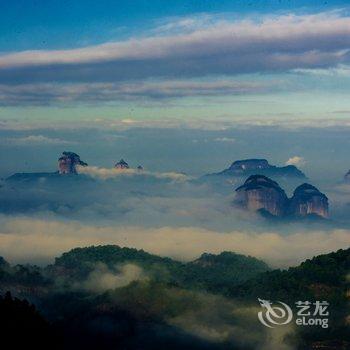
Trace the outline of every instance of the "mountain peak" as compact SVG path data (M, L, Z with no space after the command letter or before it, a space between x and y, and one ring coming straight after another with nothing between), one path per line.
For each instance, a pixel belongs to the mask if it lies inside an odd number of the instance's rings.
M300 178L306 178L305 174L294 165L278 166L272 165L265 159L261 158L250 158L252 159L235 160L230 166L230 167L218 173L210 174L215 175L233 176L237 177L246 176L257 174L268 176L277 177Z
M284 191L278 184L278 183L263 175L252 175L246 180L244 184L236 189L236 201L243 207L249 210L256 211L264 210L275 216L284 216L287 207L288 199Z
M290 209L293 215L298 216L306 216L311 214L315 214L322 217L327 218L328 216L328 200L327 196L318 190L318 189L311 184L305 183L296 188L294 192L292 199L291 197Z
M315 215L319 217L328 218L328 199L326 195L320 192L317 188L310 184L305 183L297 187L294 192L292 198L289 199L278 183L263 175L251 175L244 183L244 184L236 189L236 203L242 207L254 211L263 211L275 216L280 217L288 216L293 217L305 217L311 215Z
M81 166L87 166L88 164L82 161L81 160L79 155L73 152L68 151L64 151L63 153L62 151L62 155L58 160L59 175L60 174L74 174L78 173L76 168L78 165Z
M120 160L120 161L115 164L115 168L118 169L128 169L130 168L128 163L123 159Z

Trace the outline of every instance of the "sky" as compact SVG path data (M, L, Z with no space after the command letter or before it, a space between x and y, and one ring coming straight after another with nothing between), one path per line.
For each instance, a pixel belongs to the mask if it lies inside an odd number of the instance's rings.
M348 97L350 86L350 19L347 1L258 0L254 1L163 1L157 0L105 1L7 1L1 0L0 5L0 125L4 128L33 125L49 126L87 123L91 125L116 121L168 122L175 121L179 124L207 120L217 123L252 120L262 122L296 120L335 120L348 123L350 104Z
M256 0L128 1L0 0L0 255L12 262L50 263L54 257L74 247L95 244L116 244L144 249L153 253L189 261L202 253L228 250L260 257L276 268L296 265L306 258L350 245L349 200L350 186L342 180L349 169L350 85L350 7L346 1ZM331 221L315 226L296 222L290 225L269 224L256 215L232 206L236 187L242 184L242 179L212 182L202 175L223 171L237 159L266 158L273 166L296 165L305 173L309 181L329 197ZM64 150L78 153L89 165L78 177L58 178L35 175L33 181L13 181L5 179L15 173L56 172L58 159ZM290 197L300 181L278 179ZM113 167L122 157L130 164L131 170L121 175ZM140 163L145 169L141 175L135 169Z

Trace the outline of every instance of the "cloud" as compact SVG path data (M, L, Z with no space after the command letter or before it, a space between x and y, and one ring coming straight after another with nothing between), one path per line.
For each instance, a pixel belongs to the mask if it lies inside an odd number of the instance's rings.
M270 71L275 72L287 71L295 69L322 69L348 63L350 46L350 18L339 11L307 15L298 15L292 14L276 16L266 16L260 21L249 19L230 21L219 21L203 27L194 26L193 30L181 32L177 34L145 36L138 38L130 38L124 41L110 42L88 47L64 50L33 50L4 54L0 56L0 82L6 83L35 82L43 81L80 82L116 81L152 77L183 77L204 76L212 74L222 74L231 75L243 73L262 72ZM185 24L186 30L190 26Z
M171 172L163 172L165 173L157 172L152 172L144 170L132 169L103 168L92 166L87 166L85 167L77 166L78 173L88 175L92 177L97 178L104 180L118 177L139 176L148 176L153 177L159 179L165 179L182 182L191 179L191 177L181 173Z
M290 158L284 163L287 165L293 165L299 167L301 167L305 165L306 164L306 160L302 157L298 156L294 156Z
M219 142L229 143L233 143L237 141L233 138L223 137L219 137L221 138L215 138L214 141Z
M281 85L285 86L285 84L277 81L271 81L267 83L251 81L233 81L227 80L212 80L206 81L200 80L171 80L149 81L122 83L78 83L74 84L70 83L62 84L47 83L29 84L10 85L0 84L0 105L7 106L30 105L37 105L42 106L61 103L68 104L74 102L79 102L92 103L103 102L145 100L161 100L165 99L198 96L210 96L229 95L252 94L268 92L277 88L281 90ZM131 119L124 119L125 123Z
M52 138L41 135L29 135L29 136L14 138L7 138L0 141L2 143L4 142L17 145L41 145L45 144L56 145L70 144L74 143L73 141L69 141L57 138Z
M73 288L80 288L96 293L102 293L108 290L122 287L126 286L132 282L140 280L145 280L146 277L143 271L138 265L128 264L117 266L113 269L108 268L104 263L98 263L93 271L88 275L87 279L82 282L74 284Z
M350 77L350 66L348 65L343 65L341 64L335 67L331 67L326 69L295 69L294 72L304 74L306 74L318 76L325 76L346 77Z
M196 258L204 252L219 253L223 251L231 251L260 258L274 267L285 267L298 264L305 259L319 254L326 253L350 246L350 231L345 229L323 230L307 230L303 228L288 235L284 235L272 230L259 233L247 230L234 230L230 232L221 232L193 227L165 227L148 229L143 227L117 226L102 226L86 225L76 222L63 222L56 220L47 220L24 217L1 217L0 242L0 255L11 261L22 262L32 261L45 263L51 260L56 256L75 247L105 244L115 244L125 247L132 247L144 250L151 253L183 260L191 260Z
M8 119L0 120L0 131L34 131L43 133L48 130L72 131L78 129L82 130L91 129L103 131L126 131L134 128L155 129L163 129L221 131L232 129L246 130L252 128L277 128L284 130L300 131L306 128L311 129L315 129L344 130L350 128L350 117L334 118L313 118L307 117L303 118L297 117L293 114L277 113L266 115L262 118L237 115L228 113L214 118L205 117L193 118L170 117L154 118L114 118L102 116L92 119L71 120L68 124L66 120L40 120ZM341 113L346 114L346 111L340 111Z

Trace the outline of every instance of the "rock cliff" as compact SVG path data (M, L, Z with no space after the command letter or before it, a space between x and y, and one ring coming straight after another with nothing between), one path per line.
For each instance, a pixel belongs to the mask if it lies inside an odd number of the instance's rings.
M276 216L285 216L288 205L288 199L283 189L278 185L279 184L263 175L253 175L248 178L243 185L236 189L236 201L243 207L249 210L258 211L264 211Z
M290 211L291 215L296 216L303 216L301 217L314 214L326 218L328 217L328 199L326 195L322 193L315 187L309 184L305 183L296 188L292 197L290 201Z
M254 211L259 211L270 214L277 217L290 217L297 218L309 216L311 215L326 218L328 217L328 198L315 187L306 183L297 187L294 192L293 196L289 199L282 188L274 181L263 175L252 175L246 180L244 184L236 189L236 195L235 202L243 208Z
M58 163L59 174L74 174L78 173L76 168L78 165L81 166L87 166L87 163L86 163L82 161L81 160L79 155L73 152L63 152L61 157L59 158Z

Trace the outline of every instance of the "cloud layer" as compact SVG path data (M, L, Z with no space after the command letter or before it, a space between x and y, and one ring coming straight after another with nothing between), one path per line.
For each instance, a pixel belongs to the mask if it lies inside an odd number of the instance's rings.
M0 80L5 80L8 73L21 78L16 74L25 66L27 77L31 76L35 80L81 80L98 79L111 80L135 77L143 78L147 76L181 75L232 74L246 72L286 70L300 68L317 68L337 65L349 61L350 37L350 18L342 15L338 12L310 15L287 15L266 17L260 21L244 20L231 22L223 21L204 28L196 28L191 32L182 34L163 36L159 35L140 38L131 38L124 41L104 43L100 45L69 50L35 51L27 51L8 54L0 56Z
M107 82L103 83L77 83L73 84L69 83L62 84L46 83L10 85L0 84L0 105L6 106L29 105L45 106L55 103L63 103L67 104L75 102L93 103L102 102L146 100L160 100L196 96L208 97L209 96L221 96L262 93L266 93L277 89L282 89L283 83L275 81L267 82L243 81L221 80L208 81L190 80L164 80L160 81L124 82L116 83Z
M151 253L183 260L191 260L196 258L204 252L219 253L223 251L232 251L261 258L273 266L284 267L297 264L305 259L319 254L333 251L350 246L350 235L348 230L332 230L328 231L316 230L305 232L305 229L285 236L273 230L257 233L246 231L221 232L193 227L176 228L172 227L164 227L156 229L146 229L142 227L99 226L87 225L72 222L50 221L25 217L9 218L2 217L1 221L0 240L0 255L12 261L51 261L56 256L74 247L104 244L117 244L121 246L132 247L145 250Z
M292 72L302 75L307 72L347 71L350 57L350 17L340 11L334 11L325 13L301 15L274 15L266 16L261 19L225 20L214 18L210 21L199 21L195 19L181 19L177 22L163 25L139 36L120 41L109 42L98 45L64 50L36 50L8 53L0 55L0 104L9 106L20 104L44 105L53 103L121 101L140 99L159 99L192 96L211 96L250 93L263 93L277 89L284 89L289 86L286 82L232 81L228 78L244 73ZM213 76L220 77L220 81L211 81ZM201 78L201 81L191 81L187 79Z
M94 178L103 179L101 180L111 179L119 177L138 176L147 177L147 176L156 178L157 179L164 179L183 182L189 180L191 177L181 173L171 172L166 172L162 173L158 172L152 172L144 170L132 169L122 169L122 170L114 168L102 168L93 166L89 166L83 167L79 166L77 169L79 174L84 174L90 176Z

